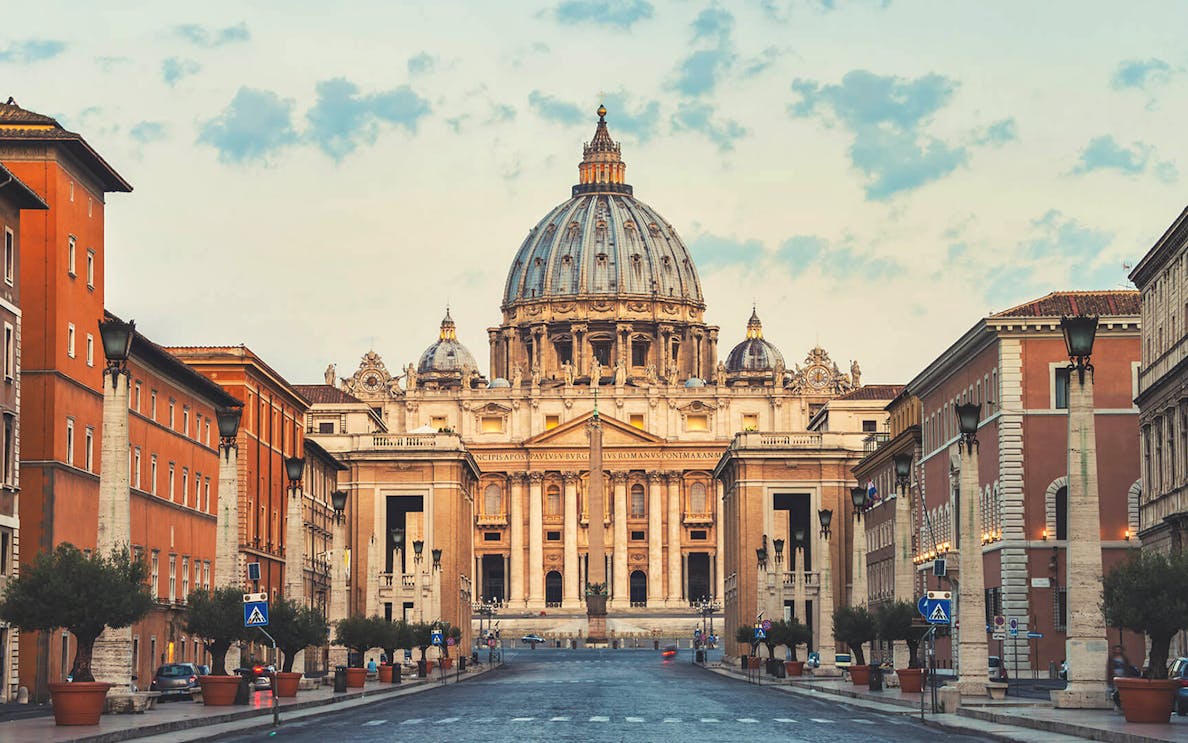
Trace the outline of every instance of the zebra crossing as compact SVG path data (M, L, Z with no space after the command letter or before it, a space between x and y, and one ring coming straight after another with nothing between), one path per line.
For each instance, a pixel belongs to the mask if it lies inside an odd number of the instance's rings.
M542 715L538 716L515 716L503 718L490 716L473 718L454 716L438 718L374 719L360 723L363 727L435 725L472 723L479 724L506 723L520 725L531 723L614 724L620 723L643 724L655 723L662 724L736 724L752 725L770 722L782 725L830 725L840 723L855 723L865 725L876 725L876 721L868 718L856 717L835 718L807 717L802 719L786 717L761 718L753 717L715 717L701 716L679 717L650 717L638 715L613 716L609 715ZM907 725L905 721L892 718L879 721L886 724Z

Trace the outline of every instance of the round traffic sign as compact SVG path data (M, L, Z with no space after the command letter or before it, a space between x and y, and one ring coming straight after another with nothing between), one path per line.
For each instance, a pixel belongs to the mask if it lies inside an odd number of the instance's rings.
M765 631L770 630L772 625L771 621L767 619L764 619L761 625Z

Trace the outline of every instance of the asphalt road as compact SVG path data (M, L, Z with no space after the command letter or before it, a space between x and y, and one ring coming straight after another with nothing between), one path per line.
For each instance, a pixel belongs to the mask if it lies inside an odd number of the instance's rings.
M536 650L505 651L506 666L473 680L359 708L284 725L273 734L265 732L233 739L239 741L281 740L320 743L343 741L416 741L420 743L472 741L718 741L759 740L800 741L922 741L943 735L948 743L986 739L948 734L923 726L907 716L876 714L823 699L808 698L731 680L692 665L689 650L682 650L674 661L665 661L653 650Z

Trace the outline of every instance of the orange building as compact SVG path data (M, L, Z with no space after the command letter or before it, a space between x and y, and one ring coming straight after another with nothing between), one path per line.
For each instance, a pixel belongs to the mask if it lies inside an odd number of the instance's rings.
M22 210L47 210L45 202L0 164L0 245L3 249L3 280L0 284L0 320L3 330L2 381L0 385L0 413L2 420L0 427L0 590L11 575L15 574L14 564L19 554L19 522L17 510L17 495L19 491L19 474L17 469L20 429L20 353L21 323L19 270L20 264L20 222ZM17 630L0 624L0 703L15 699L18 683Z
M273 599L285 592L285 543L288 484L284 459L304 454L305 416L310 404L295 388L246 346L226 347L181 347L168 349L171 353L220 386L244 405L238 438L240 549L247 562L259 562L261 569L260 591L267 591Z

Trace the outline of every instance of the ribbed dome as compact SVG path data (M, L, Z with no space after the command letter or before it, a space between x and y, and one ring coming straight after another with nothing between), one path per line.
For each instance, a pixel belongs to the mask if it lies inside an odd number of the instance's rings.
M448 310L442 322L438 341L425 350L420 359L417 370L418 375L430 375L438 373L452 373L477 369L473 356L456 338L456 326Z
M510 269L503 301L504 308L515 302L551 298L600 295L666 298L704 306L699 280L689 252L670 224L649 206L633 197L631 187L624 182L625 166L619 156L619 145L611 140L607 128L602 107L594 139L584 149L584 158L579 167L580 183L572 188L572 198L553 209L532 229L518 251Z
M784 360L780 351L772 344L763 339L761 322L757 315L757 311L753 309L752 315L748 323L746 338L731 350L726 363L726 368L729 373L746 372L761 372L773 370L777 364L784 367Z

